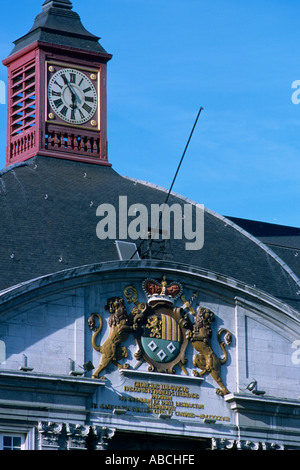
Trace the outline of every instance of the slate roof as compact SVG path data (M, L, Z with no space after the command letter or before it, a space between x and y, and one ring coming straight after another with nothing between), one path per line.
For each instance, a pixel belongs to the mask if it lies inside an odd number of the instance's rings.
M1 218L0 235L0 290L41 276L76 267L97 263L119 260L118 252L114 240L100 240L96 235L96 226L100 219L96 215L96 208L103 203L113 204L117 209L120 195L128 197L128 205L139 203L146 205L149 209L151 204L161 204L165 202L166 192L152 185L122 177L112 168L103 166L46 157L36 156L28 161L8 167L0 173L0 214ZM205 236L203 249L196 251L186 251L185 240L171 240L168 261L197 267L225 275L262 290L300 310L297 279L267 248L227 219L206 209L204 222ZM175 202L181 204L188 203L185 199L172 194L168 202L169 206Z
M239 226L247 231L261 241L276 253L294 272L300 279L300 228L280 225L245 219L232 217L227 217L232 221Z
M42 12L36 17L33 25L29 32L14 42L15 46L10 55L12 55L37 41L68 47L77 47L75 48L99 53L107 55L106 51L99 43L100 37L94 35L87 31L82 24L80 17L76 12L72 11L72 3L68 0L46 0L42 7Z

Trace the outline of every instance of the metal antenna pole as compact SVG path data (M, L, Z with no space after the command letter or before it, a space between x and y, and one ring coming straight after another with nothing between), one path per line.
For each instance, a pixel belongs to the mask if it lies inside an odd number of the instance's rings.
M167 196L164 205L164 207L167 203L169 198L175 182L179 171L185 156L187 150L191 140L193 134L197 124L198 120L203 109L203 107L200 107L195 121L189 137L183 153L180 161L175 174ZM163 206L163 210L161 212L158 224L158 229L162 218L164 208ZM149 250L151 247L153 242L153 238L151 238L149 245ZM138 248L137 248L130 259L134 257L138 250ZM144 240L142 240L141 245L140 243L139 248L141 247L144 242Z
M196 126L200 115L203 109L203 107L201 107L199 111L192 129L188 140L182 156L179 164L174 177L171 185L166 199L165 204L167 204L170 194L173 188L175 182L182 163L184 158L190 142Z

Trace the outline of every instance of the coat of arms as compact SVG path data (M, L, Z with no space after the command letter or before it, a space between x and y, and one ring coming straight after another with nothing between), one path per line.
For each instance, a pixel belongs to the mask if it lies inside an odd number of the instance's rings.
M147 302L139 302L137 290L134 285L127 286L124 290L124 296L129 304L133 302L134 306L129 315L127 313L124 300L120 297L109 299L106 308L110 313L108 324L110 328L109 336L103 345L97 346L96 339L102 328L103 321L101 315L93 313L89 319L89 326L94 332L92 339L92 345L95 350L101 353L101 361L93 377L97 378L104 369L111 363L120 368L130 368L129 363L123 364L118 361L128 357L127 348L121 344L132 334L137 344L137 350L134 355L137 360L136 368L142 362L147 362L149 372L158 372L175 373L175 367L179 366L187 376L188 372L185 367L187 360L185 355L188 345L192 344L196 352L193 359L193 366L197 368L193 372L194 376L202 377L206 374L210 374L220 387L215 391L222 396L229 392L223 383L220 374L220 366L226 363L228 357L226 346L231 344L231 335L229 331L223 328L218 332L217 338L224 357L220 360L212 349L210 342L212 334L211 324L214 320L214 314L210 310L198 307L197 314L183 294L183 288L179 282L167 283L165 275L160 283L154 279L145 279L142 285ZM175 306L175 302L179 297L184 304L180 307ZM95 326L97 318L99 326ZM225 342L221 339L224 335Z
M174 373L174 367L178 364L183 368L186 362L185 353L186 348L189 342L187 334L190 324L187 316L182 314L182 309L174 306L174 302L182 293L182 287L180 283L173 282L168 285L165 276L160 283L153 279L146 279L143 283L143 289L147 299L147 303L140 311L138 327L135 332L135 338L138 345L138 350L134 356L138 359L143 358L149 365L149 371L165 372ZM127 290L125 294L129 300L128 291Z

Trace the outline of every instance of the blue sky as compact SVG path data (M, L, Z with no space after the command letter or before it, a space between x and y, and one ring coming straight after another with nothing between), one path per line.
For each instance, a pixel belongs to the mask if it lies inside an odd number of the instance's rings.
M300 227L300 105L292 104L292 82L300 79L300 2L296 0L216 0L212 2L199 0L73 0L74 10L80 14L83 24L90 32L101 36L101 44L113 56L108 69L108 124L109 160L117 172L169 188L200 106L204 108L173 190L221 214ZM5 58L12 49L12 42L30 30L36 15L40 13L43 0L14 0L12 9L7 1L2 7L0 21L1 57ZM0 168L5 166L6 116L6 105L0 106ZM0 64L0 79L6 81L6 68Z

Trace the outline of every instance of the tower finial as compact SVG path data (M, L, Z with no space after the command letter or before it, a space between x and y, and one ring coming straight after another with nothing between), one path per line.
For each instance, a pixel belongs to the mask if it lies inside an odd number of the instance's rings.
M67 0L45 0L42 6L42 7L44 11L49 8L54 7L62 8L67 9L72 9L73 7L71 1Z

